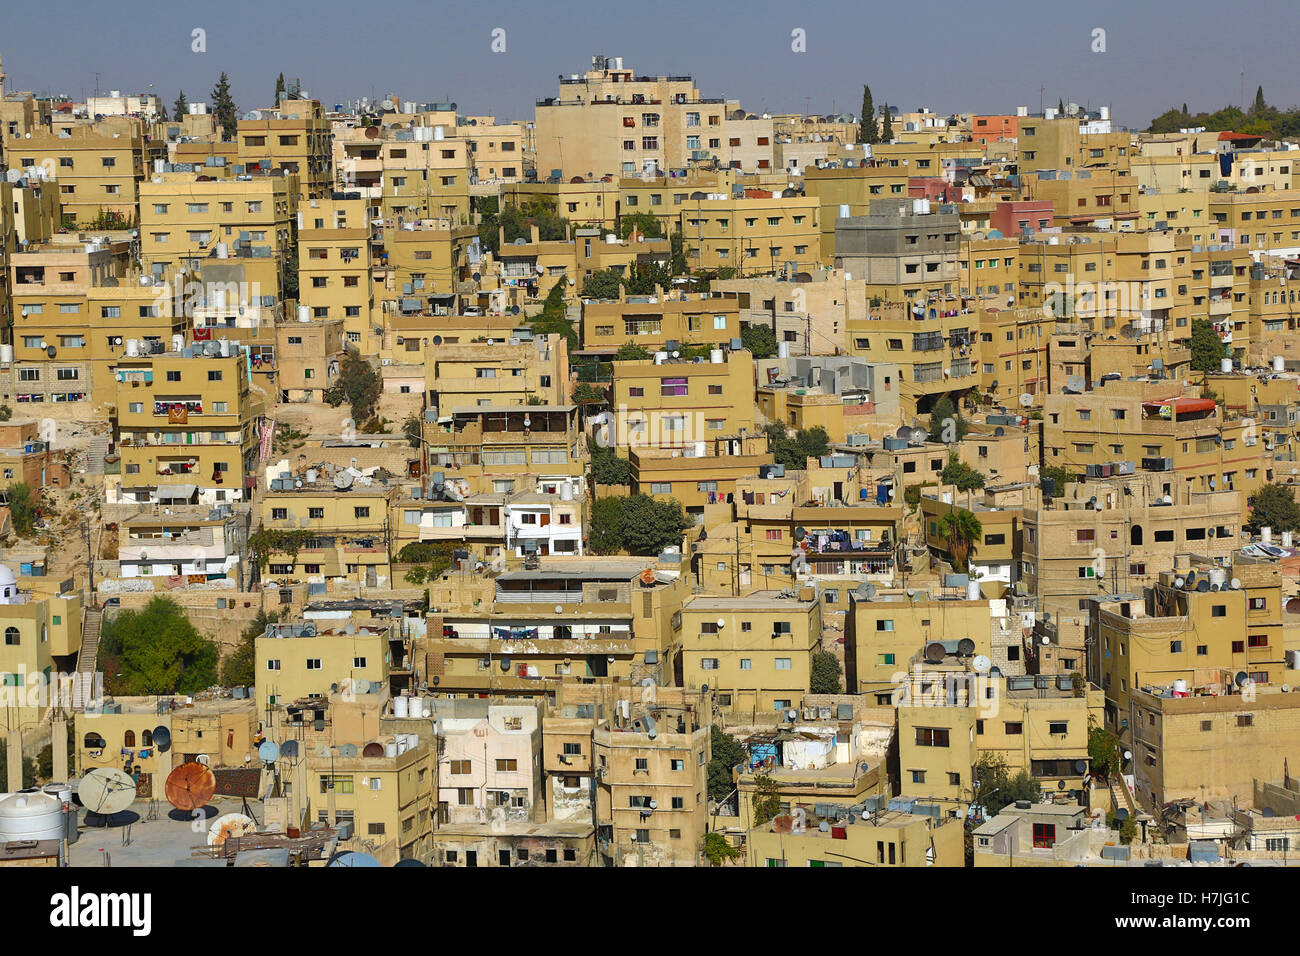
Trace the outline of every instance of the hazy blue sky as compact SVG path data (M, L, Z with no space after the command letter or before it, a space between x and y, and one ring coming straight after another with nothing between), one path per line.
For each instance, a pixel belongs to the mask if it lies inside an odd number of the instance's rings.
M358 96L393 92L420 101L453 99L463 111L531 119L534 99L556 94L557 75L584 71L595 53L617 56L640 74L692 74L704 95L737 98L751 111L857 111L863 81L870 83L876 101L911 109L924 105L938 111L1011 111L1019 103L1037 110L1042 99L1111 105L1117 123L1143 128L1152 116L1186 101L1194 111L1238 102L1243 68L1248 102L1260 83L1270 103L1286 107L1300 101L1295 45L1300 33L1300 5L1291 0L1096 0L1065 5L1046 0L972 4L836 2L794 4L772 0L663 0L647 3L564 3L533 0L448 4L419 0L282 2L278 0L227 0L188 11L155 0L77 1L51 5L9 2L0 25L0 53L11 87L81 97L94 91L98 70L100 90L156 91L170 104L182 87L190 98L207 100L218 73L227 70L241 111L268 105L281 69L328 106ZM490 52L491 30L507 30L507 53ZM807 31L807 53L791 53L791 30ZM207 53L191 52L192 29L206 29ZM1105 28L1107 53L1091 53L1092 30Z

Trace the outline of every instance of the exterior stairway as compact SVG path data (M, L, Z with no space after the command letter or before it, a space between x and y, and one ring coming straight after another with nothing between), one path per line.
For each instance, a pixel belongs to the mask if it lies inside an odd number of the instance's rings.
M77 661L77 670L72 692L72 709L77 710L83 709L95 698L95 678L98 646L102 625L103 611L91 608L85 611L82 627L82 641Z

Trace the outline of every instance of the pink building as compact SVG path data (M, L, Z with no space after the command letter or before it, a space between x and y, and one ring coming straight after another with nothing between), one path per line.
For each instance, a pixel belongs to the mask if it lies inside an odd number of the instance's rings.
M1027 229L1037 232L1052 228L1054 213L1053 202L1044 200L1026 200L1018 201L998 202L990 216L990 227L1009 237L1020 236Z

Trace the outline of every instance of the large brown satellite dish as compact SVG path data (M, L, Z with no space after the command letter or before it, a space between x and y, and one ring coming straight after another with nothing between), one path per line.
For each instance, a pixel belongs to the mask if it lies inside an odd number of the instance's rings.
M194 762L189 762L180 765L169 774L165 784L165 793L168 800L175 808L184 811L190 811L204 807L216 792L216 780L214 774L207 766Z

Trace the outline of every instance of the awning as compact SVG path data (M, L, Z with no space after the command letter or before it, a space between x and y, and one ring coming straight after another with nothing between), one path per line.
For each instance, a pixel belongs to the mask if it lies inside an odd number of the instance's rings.
M163 485L159 486L157 494L159 500L187 500L195 495L197 491L197 486L193 484L183 484L179 485Z
M1144 403L1144 408L1150 412L1157 412L1161 418L1168 418L1172 415L1179 415L1203 412L1211 412L1217 407L1217 403L1212 399L1192 398L1178 398Z

